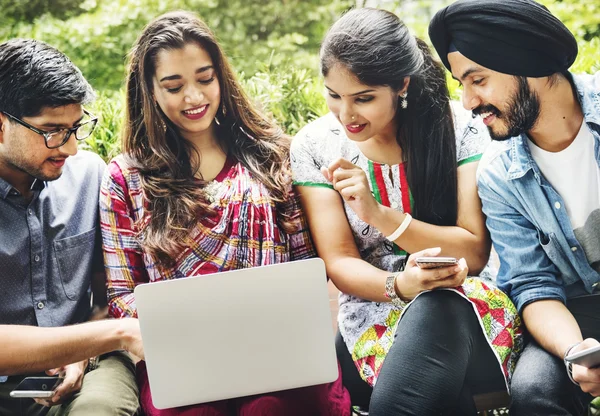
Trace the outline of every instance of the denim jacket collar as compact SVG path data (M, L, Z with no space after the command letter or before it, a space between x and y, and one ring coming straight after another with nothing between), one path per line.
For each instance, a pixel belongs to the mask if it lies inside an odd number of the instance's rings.
M582 108L585 123L592 123L600 127L600 85L594 85L594 78L590 75L573 75L568 73L574 84L577 92L577 96ZM537 182L541 185L542 183L541 174L537 165L534 161L529 148L526 134L524 134L511 138L511 164L507 173L509 180L517 179L522 177L531 169Z

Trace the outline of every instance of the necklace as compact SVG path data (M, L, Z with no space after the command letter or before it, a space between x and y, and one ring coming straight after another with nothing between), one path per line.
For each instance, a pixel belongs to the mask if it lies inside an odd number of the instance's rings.
M214 203L219 198L217 198L223 187L223 183L215 180L212 180L206 184L204 188L204 192L206 193L207 197L211 203Z

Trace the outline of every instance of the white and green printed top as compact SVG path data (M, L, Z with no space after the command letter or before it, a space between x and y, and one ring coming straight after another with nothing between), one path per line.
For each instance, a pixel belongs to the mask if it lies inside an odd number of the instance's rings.
M347 159L365 171L372 191L378 202L402 212L411 212L411 200L403 164L390 166L374 162L365 157L356 144L346 136L344 128L333 114L329 113L305 126L294 138L291 149L291 162L295 186L334 187L320 172L321 166L327 166L340 157ZM363 379L374 385L382 362L393 340L396 325L401 313L388 302L377 303L342 293L339 299L340 306L338 319L339 329ZM344 201L344 209L362 259L378 268L392 272L400 270L406 258L406 253L389 241L376 229L359 219L352 209ZM470 114L453 103L453 111L455 116L457 156L459 166L479 160L490 139L486 129L480 118L473 119ZM473 290L479 290L481 296L490 296L484 291L496 290L492 282L493 271L488 267L481 275ZM508 353L510 361L504 371L508 380L514 356ZM506 303L512 305L508 299L502 298L502 306ZM501 364L508 357L498 357ZM483 290L480 282L485 282Z

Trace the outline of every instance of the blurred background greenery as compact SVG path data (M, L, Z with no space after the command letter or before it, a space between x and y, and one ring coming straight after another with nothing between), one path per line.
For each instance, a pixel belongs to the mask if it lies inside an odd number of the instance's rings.
M305 124L326 112L322 83L318 71L318 51L320 42L328 27L345 11L353 7L381 7L395 12L403 19L415 34L427 40L427 25L432 14L452 0L155 0L0 0L0 41L15 37L25 37L43 40L65 52L82 71L98 93L98 99L91 110L102 118L96 132L87 143L88 147L108 160L119 152L119 134L123 103L123 84L127 53L146 23L155 17L169 10L185 9L198 13L216 33L251 97L267 112L278 121L289 134L293 134ZM579 57L572 69L575 73L600 71L600 0L540 0L567 25L577 38L580 48ZM452 94L458 98L457 82L449 81Z

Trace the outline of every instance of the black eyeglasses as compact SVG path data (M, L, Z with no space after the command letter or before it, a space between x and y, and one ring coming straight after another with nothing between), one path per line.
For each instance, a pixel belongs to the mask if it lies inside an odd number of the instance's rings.
M63 146L70 138L71 134L75 134L76 139L81 141L89 137L92 133L98 121L98 117L94 116L85 109L83 111L90 119L71 128L63 128L51 131L43 131L12 115L6 112L2 112L7 116L28 129L43 136L45 140L45 144L47 148L52 149Z

